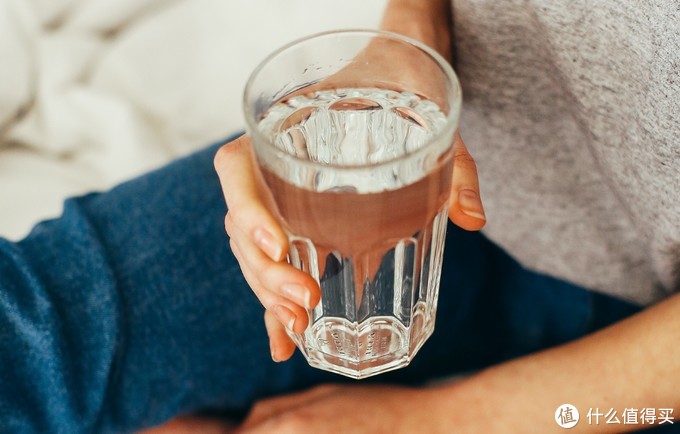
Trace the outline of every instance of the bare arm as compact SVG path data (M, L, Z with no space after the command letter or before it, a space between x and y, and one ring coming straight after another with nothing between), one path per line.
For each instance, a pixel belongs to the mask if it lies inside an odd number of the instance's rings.
M381 27L382 29L402 34L421 41L435 49L446 58L450 59L451 38L450 19L451 15L450 0L390 0L386 8Z
M455 426L462 432L540 432L561 431L554 419L554 412L560 404L568 403L578 407L582 420L569 432L621 432L644 428L648 425L623 425L622 411L626 408L675 408L674 416L677 420L680 406L680 347L677 343L680 336L680 296L675 296L632 317L577 341L490 368L461 382L439 388L439 399L435 400L441 407L443 428ZM616 409L621 424L606 424L603 417L598 425L589 425L586 415L589 408L597 408L605 414L610 408Z
M359 434L380 432L399 433L536 433L565 432L554 420L555 409L563 403L574 404L581 412L581 421L568 432L593 433L622 432L645 428L650 425L624 425L621 412L626 408L678 408L680 401L680 381L677 374L680 349L674 344L680 330L680 296L676 296L656 306L606 329L569 344L492 367L463 381L450 385L424 388L366 385L325 385L294 394L267 399L259 402L241 427L242 433L261 434L274 432L282 434L324 434L351 432ZM602 414L610 408L617 408L620 425L607 424L601 417L599 425L588 424L587 411L598 406Z

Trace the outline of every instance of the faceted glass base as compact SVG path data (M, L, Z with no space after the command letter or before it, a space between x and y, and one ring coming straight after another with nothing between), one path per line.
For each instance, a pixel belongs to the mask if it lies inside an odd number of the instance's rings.
M389 248L381 247L379 255L343 257L332 252L321 256L320 249L307 239L296 238L291 240L291 263L315 277L321 284L322 300L316 308L308 312L310 327L302 334L290 334L311 366L359 379L407 366L433 331L436 310L448 208L444 206L427 226L411 237L393 241ZM377 257L373 266L366 258Z
M357 379L361 379L407 366L434 330L434 321L412 328L411 333L396 320L386 317L374 317L357 327L340 318L327 318L314 324L311 334L322 344L319 349L303 345L300 336L293 336L311 366Z

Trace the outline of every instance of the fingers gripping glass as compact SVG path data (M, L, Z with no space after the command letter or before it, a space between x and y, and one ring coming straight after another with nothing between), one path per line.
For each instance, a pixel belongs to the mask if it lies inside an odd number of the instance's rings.
M461 91L453 70L440 55L418 42L396 34L376 31L350 30L319 34L288 44L266 58L252 74L245 89L244 110L259 169L271 193L278 217L290 240L289 263L313 276L321 287L322 299L315 309L308 311L310 327L302 334L290 334L310 365L358 379L406 366L433 331L445 235L453 162L453 140L461 104Z

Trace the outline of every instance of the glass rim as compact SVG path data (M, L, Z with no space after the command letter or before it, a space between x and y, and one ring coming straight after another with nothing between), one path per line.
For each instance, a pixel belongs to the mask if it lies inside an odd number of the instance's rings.
M417 40L394 32L371 29L342 29L320 32L296 39L278 48L265 57L252 72L247 80L243 95L243 110L248 132L253 142L262 142L279 157L292 163L318 169L349 170L374 169L395 164L412 158L427 151L434 144L439 142L454 126L454 132L458 122L462 101L462 91L458 78L449 62L432 48ZM412 152L408 152L400 156L375 163L371 163L348 165L318 162L298 157L282 150L269 140L265 136L259 129L259 124L249 105L249 98L253 85L260 73L270 62L290 49L303 43L333 35L362 35L386 38L410 45L431 57L450 83L455 96L447 95L446 99L450 105L445 122L442 126L424 145ZM256 156L258 151L254 150Z

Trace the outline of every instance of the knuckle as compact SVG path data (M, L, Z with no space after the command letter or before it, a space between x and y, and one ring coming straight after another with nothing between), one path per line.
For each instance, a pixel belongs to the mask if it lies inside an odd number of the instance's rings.
M462 166L470 168L476 169L476 164L474 159L469 153L465 151L461 151L456 153L454 157L454 164L457 166Z
M252 292L263 307L265 309L269 309L272 305L270 299L267 295L266 291L264 291L258 286L254 284L249 283L249 286ZM268 327L265 323L265 328L269 331Z
M215 170L219 172L224 165L226 161L229 157L228 158L229 152L229 144L224 145L218 149L213 160Z
M278 331L281 326L281 324L270 309L272 307L263 303L262 304L265 308L264 321L268 336L272 336Z
M243 136L242 136L220 147L216 153L213 161L216 170L220 171L229 160L235 155L241 153L245 150L246 143Z
M263 289L259 283L256 278L251 275L245 279L246 280L250 289L255 296L265 309L268 309L271 304L267 291L263 290Z
M228 213L227 213L224 219L224 225L226 233L231 237L233 236L232 234L234 227L234 222L232 216Z
M240 262L239 254L237 245L233 239L230 239L229 242L230 249L238 261Z
M280 289L289 281L294 281L295 275L291 273L292 269L288 269L289 265L288 264L276 263L266 257L259 261L259 268L257 272L263 285L268 288L274 293L281 297L282 300L289 300L288 296ZM294 306L302 309L303 307L291 302Z
M262 218L265 215L266 211L261 208L257 202L258 199L254 197L241 197L238 206L233 206L228 210L227 217L225 217L225 225L227 218L231 219L232 223L231 227L240 229L243 233L249 233L257 224L261 224Z
M266 258L255 248L251 244L249 240L239 240L239 243L235 244L239 254L238 260L240 265L247 266L248 269L253 278L255 278L262 287L267 288L271 287L269 276L271 272L271 264L269 264Z
M273 282L271 276L271 268L267 262L267 261L261 258L258 258L250 262L253 271L263 285L268 288L274 287Z
M230 209L225 217L225 228L232 237L234 232L239 231L245 234L250 234L256 223L257 219L256 214L255 215L249 206L240 206L238 207L234 207Z

